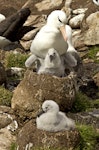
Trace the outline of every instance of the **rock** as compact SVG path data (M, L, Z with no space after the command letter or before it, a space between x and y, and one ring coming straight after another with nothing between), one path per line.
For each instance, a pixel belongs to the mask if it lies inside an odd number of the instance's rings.
M11 130L10 132L7 128L4 128L0 129L0 150L9 150L11 146L11 144L15 142L16 138L11 132Z
M11 148L11 144L15 142L16 138L15 135L12 134L12 132L14 132L18 127L18 125L15 119L15 116L8 113L9 111L11 114L11 108L3 106L0 106L0 150L9 150Z
M75 99L75 81L74 77L69 76L62 78L57 77L45 74L41 74L39 75L33 71L27 70L25 74L24 78L17 87L14 92L12 100L12 107L16 112L21 113L22 111L22 115L30 117L30 116L36 117L36 115L38 112L39 108L41 108L42 103L46 100L53 100L57 102L61 110L66 111L67 108L69 110L72 106L73 103ZM31 112L31 115L30 114Z
M85 34L84 39L85 39L84 42L86 45L95 45L99 44L99 23L98 25L99 19L99 12L98 12L91 14L86 20L88 27L88 29Z
M13 121L11 119L7 117L6 113L0 113L0 129L5 127Z
M17 143L19 150L23 150L27 147L29 147L29 145L33 146L34 149L38 148L47 149L45 148L53 149L57 149L59 148L64 150L71 149L71 150L75 148L74 147L78 144L80 140L80 136L78 131L77 130L69 131L59 132L53 133L40 130L37 129L35 125L36 124L33 124L32 120L30 121L26 124L24 126L20 131L17 137Z
M93 116L91 117L99 118L99 109L94 109L94 110L89 112L89 115ZM97 124L99 125L99 123ZM99 128L99 126L97 127Z
M42 26L42 23L43 25L46 19L46 16L45 18L46 15L30 15L24 24L26 26L40 27ZM35 28L34 27L34 29L35 29Z
M88 27L86 23L86 19L89 15L98 11L99 11L99 7L98 6L94 4L92 0L87 2L85 1L87 0L80 0L79 3L79 8L87 8L86 12L85 13L85 17L84 17L82 22L81 27L82 32L84 32L88 30ZM73 0L75 1L72 1L71 5L71 9L76 10L74 9L78 9L78 0Z
M99 52L97 52L96 57L99 57Z
M0 22L1 22L7 18L2 14L0 14Z
M47 0L45 0L41 1L41 2L36 4L36 8L40 11L38 12L48 11L48 9L51 13L52 10L59 9L63 6L64 6L64 0L49 0L51 1Z
M99 72L93 76L93 79L97 86L99 87Z
M13 109L12 111L11 107L9 107L2 105L4 106L0 105L0 113L6 113L13 114Z
M47 14L51 12L53 10L63 8L61 7L65 5L65 1L63 0L44 0L40 1L42 0L35 1L30 0L26 1L26 3L22 6L24 7L28 7L32 10L32 14L41 14L39 15L43 14Z
M76 16L71 19L70 18L69 25L73 28L80 28L80 25L83 19L85 14L83 13L84 14L80 14Z
M0 85L2 85L4 83L6 86L6 72L4 67L0 61Z
M85 58L84 60L83 58L83 63L93 63L95 61L93 59Z
M91 1L87 3L85 2L87 1L83 0L79 2L80 8L87 9L85 8L89 8L85 11L84 15L85 13L85 15L82 20L80 24L80 26L81 32L73 36L74 46L74 47L79 49L80 48L87 46L99 44L99 31L98 33L99 29L98 23L99 17L98 18L99 14L99 7L93 4L93 2ZM78 4L77 0L73 1L72 0L71 8L74 9L74 14L76 9L76 13L80 12L77 10L79 10L78 8Z
M30 45L31 47L32 40L29 41L25 41L21 40L20 43L25 50L26 51L30 50Z
M25 34L22 38L23 41L26 41L33 40L33 39L39 30L39 28L35 28L37 29L32 30Z
M25 69L24 68L16 67L11 67L11 68L6 70L7 74L7 76L12 77L22 77L24 75Z
M2 48L4 49L2 50L8 51L13 50L18 48L22 48L23 47L19 44L21 43L16 42L12 42L10 43Z
M82 36L81 31L80 29L76 29L75 31L74 29L72 36L72 40L73 44L76 49L80 49L84 47L85 47L84 41L84 37Z
M94 109L96 108L89 110L91 111L84 112L74 113L76 114L72 113L71 115L71 113L67 115L70 117L75 118L75 121L81 124L85 124L91 126L89 125L96 127L94 128L99 129L99 109Z
M74 15L83 14L87 11L88 8L79 8L74 10L73 9L73 13Z
M97 52L96 57L97 60L99 60L99 52Z

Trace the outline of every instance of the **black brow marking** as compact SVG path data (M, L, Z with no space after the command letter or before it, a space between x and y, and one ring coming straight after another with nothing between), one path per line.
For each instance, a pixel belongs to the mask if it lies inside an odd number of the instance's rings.
M58 20L62 23L62 22L58 16Z

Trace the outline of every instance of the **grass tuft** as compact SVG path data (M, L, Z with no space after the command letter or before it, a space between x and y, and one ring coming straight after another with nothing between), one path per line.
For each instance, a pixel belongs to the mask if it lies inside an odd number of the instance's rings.
M85 111L89 108L91 107L91 103L89 97L88 97L84 94L81 92L79 92L76 94L75 101L72 108L72 112L77 113L75 112L80 112Z
M28 55L26 54L21 54L17 53L19 54L9 53L6 57L6 66L7 68L14 67L18 67L25 68L25 62L28 57Z
M99 46L94 46L90 47L90 48L88 52L87 57L94 60L94 62L99 63L99 61L96 56L96 55L99 51Z
M78 146L75 150L94 150L96 146L97 143L98 145L99 137L99 133L97 133L95 129L94 128L94 127L86 125L78 125L77 127L79 131L81 136L81 140L79 145Z
M12 92L11 92L3 87L1 85L0 88L0 105L2 105L11 106L11 102L12 96L13 95Z

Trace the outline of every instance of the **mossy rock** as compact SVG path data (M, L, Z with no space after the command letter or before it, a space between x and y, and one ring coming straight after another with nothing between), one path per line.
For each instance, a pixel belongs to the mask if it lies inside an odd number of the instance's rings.
M28 122L27 122L18 133L16 143L17 143L17 147L19 147L19 150L25 150L28 145L29 148L29 143L33 144L32 145L32 146L31 150L71 150L69 149L73 150L75 146L79 143L80 139L80 136L78 130L74 129L76 130L67 131L55 132L50 132L42 130L37 129L36 125L32 122L34 121L32 120Z
M46 74L40 74L38 75L37 73L30 70L26 70L25 74L23 79L17 87L14 92L13 97L11 101L11 106L16 112L17 114L22 113L22 115L30 117L30 116L35 117L42 104L45 100L53 100L57 102L60 107L60 110L63 111L70 110L72 107L72 105L75 100L75 92L76 94L75 87L75 77L65 76L67 77L62 78L53 76ZM31 116L30 114L31 112Z

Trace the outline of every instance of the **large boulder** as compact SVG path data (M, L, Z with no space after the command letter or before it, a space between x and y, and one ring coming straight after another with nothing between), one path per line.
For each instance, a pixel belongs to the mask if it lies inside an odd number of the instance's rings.
M40 130L37 129L35 125L36 124L33 124L32 120L30 121L26 124L23 127L18 134L17 139L17 146L19 149L17 150L25 150L23 149L28 148L30 147L34 149L40 148L45 149L58 149L65 150L69 149L73 150L75 146L77 146L80 140L80 136L78 131L77 130L71 131L66 131L53 133Z
M53 76L46 74L41 74L39 75L33 71L27 70L25 74L24 78L17 87L14 92L12 100L12 108L18 113L20 113L20 117L22 115L30 117L30 116L35 117L38 112L38 111L42 104L45 100L53 100L57 102L60 107L61 110L66 111L67 108L69 110L72 106L73 103L75 99L75 78L70 75L66 77L61 78L54 76Z
M73 32L73 43L75 48L79 48L80 49L81 47L94 45L98 45L99 43L99 22L98 24L99 20L99 11L94 13L93 13L86 18L86 22L85 22L87 29L86 27L83 31L81 30L77 30Z
M88 30L86 32L84 38L85 36L84 40L85 39L84 43L87 45L95 45L99 44L99 10L98 12L91 14L86 20L86 22L88 26Z
M77 29L81 28L80 27L80 25L83 19L85 14L83 13L81 14L80 14L76 16L74 16L71 20L70 18L69 24L72 28Z

